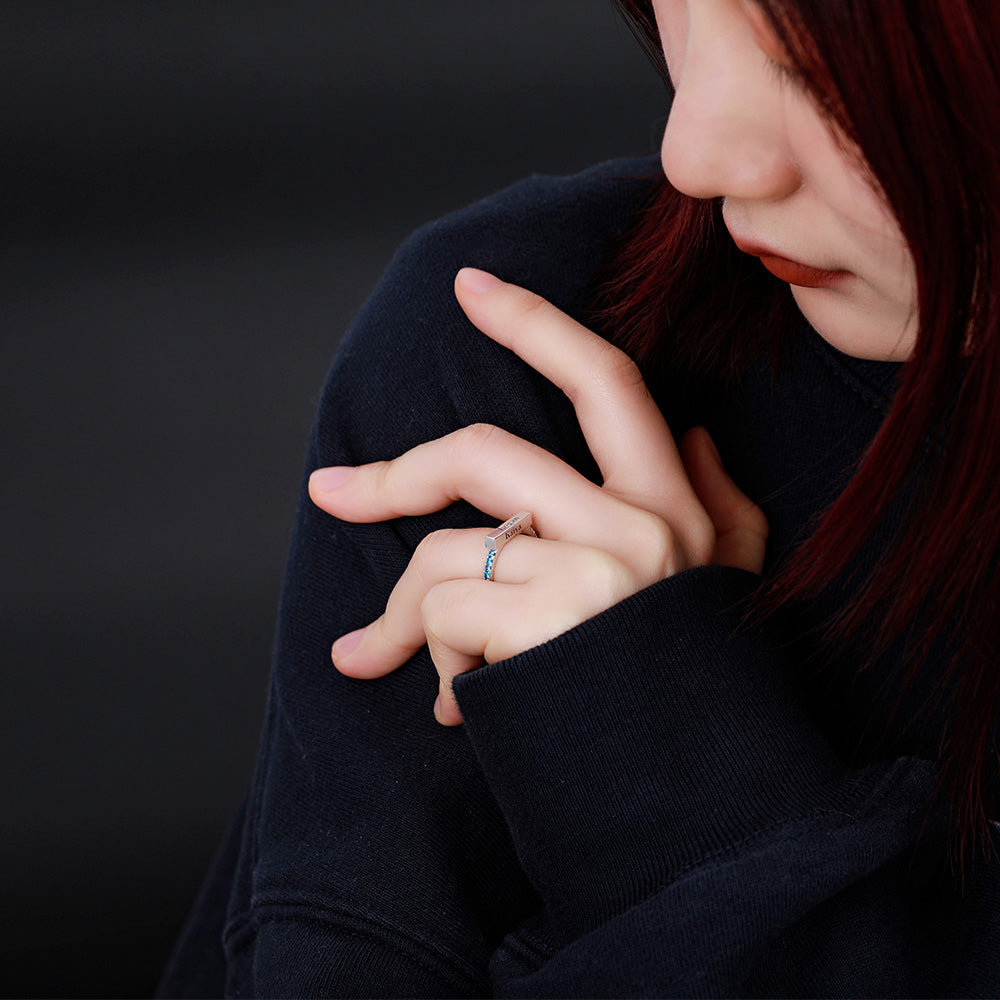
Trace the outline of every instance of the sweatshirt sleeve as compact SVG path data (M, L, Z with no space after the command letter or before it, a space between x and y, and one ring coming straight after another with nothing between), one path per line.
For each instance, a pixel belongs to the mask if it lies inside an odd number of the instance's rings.
M521 863L542 897L543 910L507 938L492 960L495 991L504 996L990 996L1000 984L995 913L983 928L976 921L995 908L997 869L985 864L960 899L943 873L943 826L927 809L936 778L935 764L921 758L898 758L853 771L841 762L795 698L781 644L764 627L744 628L738 610L758 578L728 567L701 567L666 579L538 648L455 679L455 689L470 739L511 831Z
M437 528L495 525L464 502L427 516L373 524L350 524L333 519L309 502L304 477L282 594L266 717L260 751L232 864L225 867L229 893L214 885L205 900L229 896L222 931L228 996L488 996L488 960L506 933L539 908L538 895L520 868L510 834L464 730L441 728L432 717L438 678L425 649L388 677L369 682L343 677L329 661L332 640L377 618L421 538ZM419 231L402 246L339 348L319 402L305 469L386 459L478 420L493 423L570 459L586 455L569 403L539 375L472 327L453 298L454 275L463 264L482 266L533 287L570 310L644 192L653 163L603 165L577 178L534 178ZM197 968L198 957L183 951L184 968Z
M773 631L741 629L737 608L757 578L718 566L689 570L641 592L550 642L456 680L465 726L443 730L431 716L438 678L425 650L384 679L363 682L339 675L328 659L331 640L376 618L421 538L437 528L495 525L463 502L431 515L369 525L338 522L310 504L303 485L282 598L264 734L232 865L224 930L227 994L234 996L440 996L915 995L997 995L996 921L981 921L992 869L984 870L978 893L959 901L943 874L940 829L926 814L935 767L919 758L887 761L858 772L843 765L795 697L784 647ZM645 192L652 163L605 165L571 180L533 180L420 232L403 246L340 348L322 395L305 468L381 460L476 421L495 424L548 450L596 480L596 470L567 399L538 374L470 326L453 299L453 275L468 263L530 287L573 315L581 315L588 285ZM976 969L972 987L955 977L954 969Z

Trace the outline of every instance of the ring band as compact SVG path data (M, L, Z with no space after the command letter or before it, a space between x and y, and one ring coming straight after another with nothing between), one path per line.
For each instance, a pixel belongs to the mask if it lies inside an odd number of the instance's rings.
M508 541L519 534L524 533L537 537L532 525L532 515L526 511L520 511L485 536L485 545L487 552L483 575L484 580L492 582L494 567L498 553Z

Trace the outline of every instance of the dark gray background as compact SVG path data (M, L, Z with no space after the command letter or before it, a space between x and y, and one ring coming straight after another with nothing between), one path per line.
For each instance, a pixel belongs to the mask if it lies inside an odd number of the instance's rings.
M64 3L6 0L0 6L0 204L4 221L0 273L3 558L0 822L0 982L6 995L139 995L150 991L211 853L241 796L252 765L264 698L274 616L308 428L329 359L341 334L400 240L417 225L534 172L571 172L597 160L655 149L666 108L660 84L606 0L414 0Z

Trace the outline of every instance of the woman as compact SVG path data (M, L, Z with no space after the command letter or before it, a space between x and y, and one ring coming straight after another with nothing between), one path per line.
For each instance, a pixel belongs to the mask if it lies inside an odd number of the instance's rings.
M996 810L997 449L998 148L1000 8L973 0L656 0L621 4L651 48L661 46L674 95L660 161L605 164L575 178L532 180L423 230L403 246L339 354L321 403L285 589L265 738L245 812L208 883L163 991L275 995L900 995L995 996L1000 988L1000 902ZM496 521L527 513L498 536Z

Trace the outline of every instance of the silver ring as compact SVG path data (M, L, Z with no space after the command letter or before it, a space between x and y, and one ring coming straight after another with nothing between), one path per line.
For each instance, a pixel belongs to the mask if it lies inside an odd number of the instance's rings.
M485 545L487 552L483 574L484 581L492 581L496 559L499 552L508 541L519 534L524 533L537 537L532 525L532 515L526 511L520 511L485 536Z

